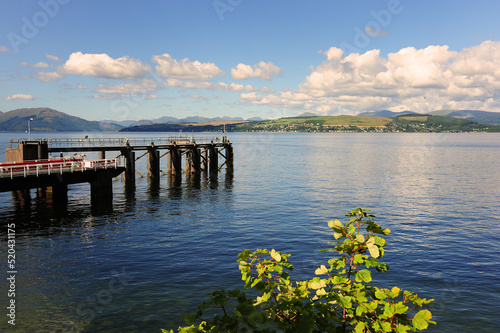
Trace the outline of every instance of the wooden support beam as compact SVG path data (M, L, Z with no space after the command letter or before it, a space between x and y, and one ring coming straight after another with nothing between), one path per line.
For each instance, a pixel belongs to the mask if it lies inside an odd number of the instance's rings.
M209 170L208 169L208 148L204 148L203 150L202 157L203 161L202 162L202 169L205 171Z
M125 178L126 186L129 187L135 187L135 152L133 152L130 148L126 148L122 150L122 154L125 158Z
M98 172L95 179L90 182L91 190L91 210L93 215L98 215L107 214L112 212L113 201L112 180L112 174L109 172Z
M171 174L172 172L172 159L171 157L172 155L169 148L167 151L168 155L167 156L167 174Z
M175 174L179 176L182 174L181 159L181 153L176 145L175 144L170 148L170 152L172 167L172 174Z
M186 149L186 172L189 176L191 174L192 168L192 149L188 149L187 151Z
M225 145L225 156L226 162L225 160L226 168L226 173L231 176L234 174L234 149L231 143L227 142Z
M135 158L135 162L136 161L148 154L149 150L147 150L147 151L139 156L140 157Z
M216 146L212 143L209 148L209 170L210 178L215 179L218 177L218 150Z
M196 145L194 145L194 146L191 150L191 157L193 172L198 173L201 171L201 159L200 152Z
M159 178L160 174L160 163L159 152L156 148L152 147L148 150L147 171L147 173L148 177L153 178Z
M46 192L46 196L47 198L51 198L53 203L56 204L66 204L68 201L68 194L67 196L68 189L68 185L65 183L61 183L59 184L54 184L53 186L47 187Z

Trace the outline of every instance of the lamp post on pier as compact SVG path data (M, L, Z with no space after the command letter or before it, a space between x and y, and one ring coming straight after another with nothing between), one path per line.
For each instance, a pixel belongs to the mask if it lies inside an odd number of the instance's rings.
M29 141L31 141L30 125L30 122L33 121L33 118L30 118L28 122L28 127Z

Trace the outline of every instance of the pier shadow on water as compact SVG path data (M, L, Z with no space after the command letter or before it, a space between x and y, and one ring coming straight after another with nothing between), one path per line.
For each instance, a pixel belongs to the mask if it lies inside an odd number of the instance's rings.
M156 201L165 196L170 200L177 200L189 197L196 200L196 193L204 190L232 189L233 183L233 175L226 174L216 178L210 177L205 173L194 173L182 176L168 175L158 178L147 178L147 187L141 186L128 186L124 181L116 181L113 191L113 197L106 199L93 200L83 185L79 185L69 190L70 197L53 197L50 193L37 189L13 191L9 193L2 193L2 199L10 203L3 210L3 216L1 224L16 223L19 232L28 235L34 233L40 235L49 235L60 230L79 226L78 220L88 218L96 218L103 220L110 216L118 217L123 214L134 212L136 208L136 202L139 196L142 197L144 190L148 200Z

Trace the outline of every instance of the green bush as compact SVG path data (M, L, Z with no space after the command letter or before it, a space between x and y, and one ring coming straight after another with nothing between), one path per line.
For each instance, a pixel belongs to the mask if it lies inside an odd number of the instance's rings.
M337 252L338 256L328 260L328 266L322 265L314 271L315 277L305 281L292 282L289 273L294 268L288 260L290 255L267 249L245 250L239 254L238 263L246 289L254 289L259 295L254 300L239 290L226 291L217 290L210 294L209 300L199 305L197 313L183 316L189 326L178 328L177 332L301 332L401 332L425 330L432 321L431 311L419 308L434 301L420 298L412 292L404 291L397 287L386 289L370 285L373 271L386 272L390 268L383 262L378 261L383 256L386 243L384 237L390 233L390 229L383 229L373 221L376 216L367 214L367 210L358 208L345 215L351 219L344 224L338 220L329 221L328 225L332 230L335 241L330 243L334 247L320 250ZM165 333L174 333L174 330L161 330Z

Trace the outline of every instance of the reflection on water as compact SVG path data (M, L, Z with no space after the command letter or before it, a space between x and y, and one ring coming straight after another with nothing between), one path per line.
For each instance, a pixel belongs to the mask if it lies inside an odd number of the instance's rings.
M112 211L95 212L91 204L89 187L84 184L69 186L68 203L61 205L31 190L29 196L13 197L11 193L0 193L2 234L2 255L5 251L5 224L16 222L16 251L19 266L17 323L15 332L158 332L160 328L174 328L183 323L179 313L191 312L204 294L217 287L242 288L235 258L242 249L272 248L292 254L291 260L295 267L292 279L305 278L328 259L328 254L317 252L333 239L325 221L335 218L344 219L344 213L358 206L371 209L383 226L391 228L385 259L391 267L389 275L375 275L376 282L388 286L397 285L436 300L431 309L439 325L429 332L475 332L479 326L484 331L494 331L500 300L500 288L498 283L500 242L498 221L500 192L494 181L500 179L500 135L424 134L231 134L235 149L235 178L220 174L216 181L205 174L176 177L163 176L158 180L137 177L134 190L120 180L113 181ZM5 321L0 321L0 332L9 328ZM6 290L4 279L0 284L0 290Z

